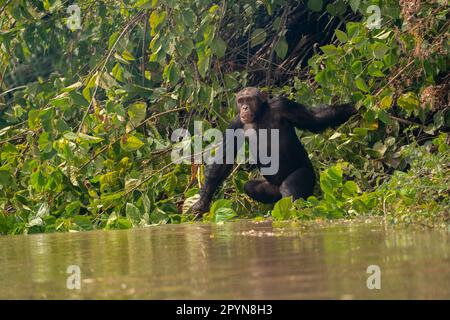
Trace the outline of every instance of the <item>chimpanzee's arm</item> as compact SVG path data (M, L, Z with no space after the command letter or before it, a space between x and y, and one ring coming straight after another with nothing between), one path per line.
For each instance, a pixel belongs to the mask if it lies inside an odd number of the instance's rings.
M322 106L310 109L306 108L305 106L285 98L279 98L271 101L271 107L277 109L282 117L286 119L293 124L296 128L305 129L317 133L321 132L330 127L335 127L347 121L352 115L356 113L356 109L350 104L345 104L333 106Z
M230 174L233 168L233 164L226 164L227 153L233 152L233 160L236 156L237 152L241 146L237 144L240 142L239 139L235 139L234 147L226 143L226 135L224 135L222 148L223 152L223 162L219 164L214 163L206 166L205 181L203 188L199 192L201 197L198 203L194 205L193 210L201 213L205 212L209 210L209 204L215 192ZM243 124L237 115L226 129L232 129L234 130L243 128Z

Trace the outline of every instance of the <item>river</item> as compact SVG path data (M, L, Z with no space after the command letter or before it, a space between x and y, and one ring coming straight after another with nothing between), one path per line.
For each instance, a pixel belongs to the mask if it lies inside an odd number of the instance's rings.
M129 230L45 234L0 237L0 299L38 299L266 299L450 299L450 230L432 230L415 227L391 227L379 220L363 220L328 222L296 223L255 222L243 220L219 225L202 223L159 226Z

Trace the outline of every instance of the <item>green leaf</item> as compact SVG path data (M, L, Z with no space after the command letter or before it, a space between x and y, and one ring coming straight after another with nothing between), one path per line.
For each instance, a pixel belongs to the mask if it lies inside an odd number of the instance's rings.
M392 105L393 99L392 95L390 95L382 98L380 102L380 108L385 109L389 109Z
M308 0L307 7L313 11L318 12L322 11L323 7L323 1L321 0Z
M130 203L126 203L126 215L129 221L130 220L132 222L133 226L136 226L140 224L142 216L140 210L134 204Z
M343 173L342 168L338 165L336 165L326 170L328 177L335 181L335 182L340 183L342 182Z
M176 48L182 57L187 58L191 53L194 48L194 44L192 40L190 39L185 39L178 43L178 44L176 47Z
M365 93L369 92L369 88L366 83L361 77L357 77L356 80L356 84L357 88L361 90L362 91L367 92Z
M342 133L338 132L336 132L327 140L333 140L338 138L342 136Z
M104 139L100 137L96 137L92 136L82 133L78 133L77 136L78 140L82 143L95 144L104 141Z
M122 54L122 56L125 60L130 61L132 61L136 60L134 57L129 51L125 50L124 50Z
M114 185L117 181L119 177L118 171L112 171L108 172L99 176L98 179L100 183L100 191L103 193L107 187L109 187L114 186Z
M145 102L139 102L132 104L128 109L128 115L131 123L134 128L138 125L145 119L146 115L147 106Z
M168 194L173 194L177 185L177 177L175 174L171 173L170 173L163 178L165 178L164 189Z
M335 32L336 35L338 39L341 43L346 43L348 40L347 34L344 32L340 30L336 29Z
M382 157L385 153L387 149L387 148L382 142L378 141L374 144L373 149L373 150L377 152L380 157Z
M62 89L63 92L71 92L81 87L83 82L79 81L75 83Z
M126 218L122 217L118 217L115 223L115 227L118 229L129 229L133 226L131 221L130 221Z
M291 218L291 211L293 208L293 204L292 197L285 197L277 202L274 207L275 208L271 211L271 215L277 220L286 220L290 218Z
M105 72L103 72L99 78L99 87L106 90L118 85L118 84L115 80L109 73Z
M215 5L212 5L208 11L210 14L214 14L218 11L216 10L219 10L219 6L217 4L213 4Z
M333 56L337 54L338 52L337 48L333 45L329 44L331 45L328 45L320 47L320 48L325 54L329 56Z
M354 22L348 22L346 25L347 32L349 40L350 39L352 39L359 35L361 32L361 28L362 30L361 24Z
M103 193L101 196L101 198L102 202L107 203L123 198L124 194L124 191L118 191L120 192L107 193Z
M133 6L135 8L147 9L151 9L153 7L152 2L151 0L137 0Z
M386 45L384 43L376 42L376 43L372 45L373 56L377 59L381 60L389 50L390 48Z
M231 208L217 208L219 209L215 210L214 221L217 223L227 221L237 216L237 213Z
M48 132L52 132L53 128L53 122L55 115L55 110L53 107L49 107L44 109L39 112L39 118L40 116L42 126L44 130Z
M398 106L407 110L412 111L416 110L419 106L420 104L420 100L419 100L414 92L408 92L404 94L403 94L398 98L397 102Z
M219 37L215 37L211 44L211 49L212 47L213 52L218 58L222 58L225 54L227 48L227 44L226 43L223 39Z
M89 217L88 216L84 216L78 215L73 218L74 222L80 229L84 231L93 230L94 228L92 223Z
M358 192L359 189L357 184L353 181L348 181L344 184L343 189L343 195L348 196L346 197L351 197L355 196Z
M151 212L149 219L150 223L155 224L166 224L169 219L168 215L161 209L159 208L157 208Z
M43 219L39 217L35 217L37 218L33 218L25 225L29 228L36 226L43 226L44 224Z
M273 27L272 27L274 31L280 31L281 27L281 17L277 17L273 22Z
M36 214L36 217L40 217L43 218L49 215L50 211L49 210L49 205L45 202L43 202L39 207Z
M126 135L120 140L120 144L123 150L128 152L132 152L137 150L141 148L144 144L141 140L136 137L132 135Z
M391 35L392 31L393 30L389 30L383 29L381 32L373 37L374 38L382 40L388 39L387 38Z
M116 63L111 72L112 72L113 77L117 80L121 82L124 82L123 74L124 72L123 67L119 64L121 63Z
M170 84L174 85L178 82L179 78L179 73L178 68L173 59L169 64L165 66L164 71L164 77L168 80Z
M60 118L56 120L56 122L55 127L59 133L63 133L71 130L71 129L65 121L61 118Z
M81 202L77 200L72 202L65 207L65 212L70 216L76 215L79 214L80 209L82 204L81 203Z
M207 72L209 68L210 63L210 59L209 56L204 56L200 57L197 63L198 69L199 72L202 78L205 78Z
M254 30L251 35L251 46L252 48L262 43L266 40L267 34L264 29L260 28L258 28Z
M281 38L280 38L275 48L275 51L277 55L279 58L283 59L285 58L288 51L288 44L284 36Z
M361 61L357 60L358 61L353 62L351 66L352 72L357 75L360 75L363 71L363 66Z
M183 203L182 210L182 212L183 214L188 212L195 203L200 199L200 195L196 192L198 192L198 189L190 189L192 190L196 193L191 196L190 196L187 194L184 195L187 197Z
M184 8L182 12L182 19L186 26L189 27L194 27L197 18L195 14L192 9L188 8Z
M38 141L38 146L40 151L44 153L47 153L51 151L52 149L52 145L53 143L50 138L50 133L46 132L44 132L39 136Z
M331 3L326 6L326 8L327 12L331 15L333 16L337 16L338 14L338 10L336 5Z
M361 0L349 0L349 3L352 10L356 13L356 12L359 8L360 6Z
M382 70L384 67L384 63L380 61L373 61L368 67L368 73L370 76L377 77L384 77L385 75L382 71Z
M38 171L33 172L30 176L29 184L36 190L38 191L42 190L45 185L46 181L40 170L36 170Z
M149 19L149 23L151 28L151 35L154 36L156 35L156 29L164 22L166 17L166 13L165 11L159 12L157 10L153 10L151 14Z
M11 174L7 171L3 170L0 170L0 185L4 187L10 187L13 181L12 180Z
M337 17L338 16L343 16L345 14L347 7L346 3L344 3L344 0L339 0L334 3Z
M31 130L35 130L38 129L40 123L39 110L38 110L33 109L28 112L28 125Z
M120 33L121 32L117 31L115 32L109 37L108 44L108 49L110 50L114 44L117 40L120 34Z
M216 201L211 205L210 211L213 216L215 216L217 212L221 209L223 209L228 208L228 209L232 208L233 203L231 200L227 199L220 199Z
M320 186L324 194L328 195L333 198L336 191L335 191L342 183L342 177L343 175L342 168L338 165L331 167L328 169L321 172L320 177Z

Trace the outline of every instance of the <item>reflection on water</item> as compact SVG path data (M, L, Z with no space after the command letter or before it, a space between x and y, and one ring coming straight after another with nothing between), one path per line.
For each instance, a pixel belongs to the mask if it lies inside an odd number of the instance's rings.
M380 222L344 222L303 226L289 224L276 226L271 222L256 223L247 221L239 221L221 225L197 224L168 225L128 231L102 231L75 233L0 237L0 298L77 298L222 299L299 299L319 298L332 299L439 298L450 299L450 233L440 230L426 230L409 228L397 229L386 227ZM69 290L66 286L68 265L78 265L81 270L81 290ZM378 265L381 269L381 290L368 290L366 283L369 276L366 272L368 265Z

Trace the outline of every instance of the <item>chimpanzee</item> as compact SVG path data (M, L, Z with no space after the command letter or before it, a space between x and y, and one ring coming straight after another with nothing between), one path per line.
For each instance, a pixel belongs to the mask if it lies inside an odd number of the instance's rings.
M228 128L232 130L253 128L257 133L259 129L279 129L279 158L279 166L276 174L264 175L260 178L246 182L243 190L252 198L263 203L275 203L283 197L293 196L294 200L300 198L306 198L312 194L316 179L313 167L304 148L297 135L294 128L304 129L317 133L324 131L327 127L335 127L347 121L356 111L352 104L344 104L333 106L325 106L314 108L310 110L304 106L288 99L282 97L278 97L268 100L267 94L254 87L247 87L239 92L236 97L237 107L239 114L233 119ZM223 164L214 163L207 166L204 185L200 192L200 198L191 209L192 213L201 214L209 211L211 200L215 192L233 170L233 164L223 162ZM231 149L225 146L226 140L224 139L223 151L225 150L224 159L227 152L232 152L235 157L238 146ZM264 165L258 160L257 165L260 171ZM270 149L270 139L266 139Z

